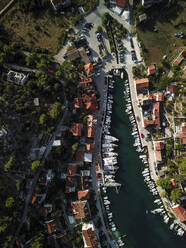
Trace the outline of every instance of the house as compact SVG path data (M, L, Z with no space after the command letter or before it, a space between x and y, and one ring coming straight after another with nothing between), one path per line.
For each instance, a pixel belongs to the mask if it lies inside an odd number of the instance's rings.
M153 63L153 65L148 66L147 73L148 77L150 75L152 75L156 73L156 67Z
M73 135L76 136L81 136L83 125L82 123L75 123L72 129L71 130Z
M54 140L53 144L51 145L55 147L57 146L61 146L61 140Z
M140 79L136 79L135 81L137 93L142 90L147 89L148 89L149 85L149 79L147 78L144 78Z
M81 82L80 81L80 86L84 88L90 86L92 84L93 80L92 78L83 78Z
M92 152L94 151L95 144L93 143L89 143L91 144L86 144L86 150Z
M170 181L173 187L176 188L178 187L178 183L177 185L176 180L172 178Z
M39 105L39 98L34 98L34 106L38 107Z
M186 52L184 51L183 50L173 62L173 65L180 65L181 63L184 59L183 52Z
M80 180L79 184L80 182L80 186L81 190L85 190L90 188L90 180L89 176L86 176L84 175L79 178ZM85 171L86 170L82 171L85 172Z
M75 201L71 203L74 216L76 220L82 220L88 218L90 216L90 212L89 205L87 200L83 200L85 201Z
M116 0L116 6L117 6L121 8L125 8L126 6L126 0Z
M74 177L68 176L66 178L65 184L66 182L65 187L65 193L68 194L76 191L76 179Z
M50 220L45 222L47 229L47 230L49 234L56 233L58 229L56 220L52 219L54 220Z
M92 161L92 153L84 153L84 162L88 162L91 163Z
M139 15L139 21L140 23L147 20L147 16L144 12L143 14Z
M172 208L174 211L176 215L181 222L185 222L186 220L186 213L185 209L181 206L177 204L178 205L173 206Z
M94 68L96 64L89 63L85 65L84 64L84 68L85 72L88 77L93 75L94 73Z
M83 102L82 98L75 98L75 100L74 107L77 108L82 108L83 106Z
M89 194L89 190L88 189L86 190L78 191L77 196L78 194L78 200L88 200L90 196Z
M96 131L96 127L94 126L88 126L87 129L87 137L90 138L94 138L95 136Z
M161 129L161 125L160 112L160 102L155 102L153 107L154 111L153 109L154 115L154 119L150 120L144 120L144 127L147 128L151 126L152 126L157 130Z
M84 245L85 248L98 248L98 239L93 222L88 222L90 223L83 223L82 228L82 233L83 237Z
M98 110L98 104L95 102L90 102L86 103L86 110L89 110L94 111Z
M84 151L77 151L76 154L76 161L81 162L85 161L84 160Z
M25 75L24 73L17 72L10 70L7 75L7 79L9 82L13 82L17 84L18 85L19 85L23 86L26 82L28 79L29 75Z
M70 176L76 176L77 168L77 164L73 163L69 163L67 169L67 174Z
M94 115L88 115L87 118L87 126L90 127L91 127L97 124L97 120Z
M50 0L51 3L55 11L56 10L57 10L61 8L65 8L71 5L71 0Z
M178 96L178 86L176 84L172 84L168 87L167 91L175 96Z
M165 145L164 142L159 141L155 143L155 155L157 163L162 163L163 161L162 151L165 149Z
M180 140L181 138L181 143L184 145L186 145L186 123L183 123L182 126L181 130L182 128L182 130L180 134L179 135Z
M90 170L81 170L80 173L81 176L84 177L89 177L90 175Z
M160 102L164 102L164 94L160 92L157 93L153 95L152 94L152 99L155 101Z

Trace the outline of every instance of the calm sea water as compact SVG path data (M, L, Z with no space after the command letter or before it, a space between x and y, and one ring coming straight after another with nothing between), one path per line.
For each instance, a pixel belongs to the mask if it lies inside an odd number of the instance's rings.
M131 135L131 129L129 120L127 115L125 112L125 103L123 95L124 86L122 82L117 82L113 93L114 97L112 124L112 135L120 139L118 149L119 156L118 157L120 170L118 171L117 180L122 183L122 187L118 195L112 190L109 191L110 198L112 203L112 210L115 222L118 227L121 234L126 234L125 242L127 248L186 248L186 240L177 236L174 232L169 230L169 225L165 225L161 216L151 214L150 211L147 215L145 210L151 210L158 207L153 202L155 199L149 191L143 180L141 173L144 167L138 156L138 154L133 146L133 138Z

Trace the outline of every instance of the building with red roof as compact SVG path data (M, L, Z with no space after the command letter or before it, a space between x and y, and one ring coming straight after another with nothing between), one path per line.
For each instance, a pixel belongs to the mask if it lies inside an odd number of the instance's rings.
M86 144L86 150L92 152L94 151L95 144L93 143L89 143L91 144Z
M96 102L90 102L86 103L86 110L89 110L94 111L98 110L98 106Z
M165 143L160 141L156 142L155 146L155 150L158 151L160 151L164 149L165 147Z
M164 100L164 94L160 92L159 92L156 94L152 95L153 100L159 102L163 102Z
M136 88L137 92L144 89L148 89L149 85L149 79L147 78L143 78L141 79L137 79L135 80Z
M152 75L156 73L156 68L154 64L149 66L148 65L147 73L148 77L150 75Z
M126 0L116 0L116 4L118 7L125 8L126 6Z
M146 128L150 126L154 126L154 128L158 130L161 129L161 125L160 112L160 102L155 102L154 105L154 119L152 120L144 120L144 127Z
M169 93L176 95L174 96L178 96L178 86L174 84L170 85L168 88L168 92L171 92Z
M181 143L184 145L186 145L186 123L183 123L182 126L182 130L180 134L179 133L180 140L181 138Z
M47 230L49 234L57 232L58 228L57 225L56 220L51 220L46 222L45 221L47 228Z
M94 138L95 136L96 131L96 127L94 126L88 126L87 129L87 137L90 138Z
M76 191L76 189L75 178L70 176L67 176L66 179L65 184L66 182L65 187L65 193L68 194Z
M178 187L178 184L177 184L175 179L172 179L170 180L173 187L176 188Z
M182 51L175 60L174 59L173 65L180 65L180 64L184 59L183 52L185 51Z
M94 68L95 64L89 63L85 65L84 64L84 69L87 76L92 76L94 73Z
M90 212L89 205L87 200L83 200L85 201L76 201L71 203L73 212L74 214L75 219L78 220L82 220L90 216Z
M75 123L72 129L71 130L73 135L76 136L81 136L82 132L83 124L81 123Z
M83 106L83 102L82 98L75 98L75 100L74 107L77 108L82 108Z
M80 86L84 88L90 86L92 84L93 80L93 79L89 77L90 78L83 78L81 82L80 81Z
M174 210L174 211L176 215L181 222L185 222L186 220L186 213L185 209L181 206L179 205L177 205L171 208Z
M89 189L80 191L77 192L78 198L78 200L88 200L90 196L89 193Z
M84 248L98 248L98 241L97 234L96 234L94 226L92 222L88 222L90 223L84 223L82 227L82 232L84 244Z
M69 163L67 169L67 174L70 176L76 176L77 168L77 164L71 163Z
M77 151L76 154L76 161L81 162L85 161L84 160L84 151Z

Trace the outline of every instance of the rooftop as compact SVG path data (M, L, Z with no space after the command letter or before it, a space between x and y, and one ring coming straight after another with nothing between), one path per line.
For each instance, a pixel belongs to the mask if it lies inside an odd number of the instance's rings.
M136 85L136 89L139 90L143 89L144 88L148 88L149 86L149 79L147 78L144 78L140 79L136 79L135 81Z
M97 248L98 246L98 241L96 232L95 232L93 223L84 223L82 227L82 232L83 236L84 246L86 248Z
M78 200L88 200L90 196L89 195L89 190L87 189L88 190L78 191L77 195L78 193Z
M75 217L75 219L82 219L86 218L87 215L88 217L89 212L88 207L89 209L87 200L83 200L85 201L78 201L72 202L72 207Z
M154 64L149 66L147 71L148 75L152 75L156 73L156 68Z
M76 136L81 136L83 125L82 123L75 123L72 129L71 130L73 135Z
M172 207L176 215L179 219L181 222L185 222L186 220L186 213L185 209L181 206L179 205L175 205L177 206Z
M164 142L158 141L160 142L156 142L155 147L156 151L160 151L164 149L165 147L165 146Z

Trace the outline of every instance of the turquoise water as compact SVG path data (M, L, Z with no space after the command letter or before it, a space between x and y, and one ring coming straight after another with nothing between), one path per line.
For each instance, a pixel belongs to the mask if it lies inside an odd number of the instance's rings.
M119 166L120 168L117 175L117 181L123 184L119 194L117 194L112 190L109 191L110 198L112 203L112 211L114 216L114 220L119 229L122 234L126 234L125 242L127 248L186 248L186 240L177 236L174 232L169 230L169 225L164 224L162 217L150 213L146 214L146 210L151 210L158 207L153 202L155 199L148 190L148 189L143 180L141 173L144 167L144 166L139 158L139 154L135 150L133 146L133 138L131 135L131 129L129 120L127 115L125 112L125 104L123 94L124 87L122 82L117 82L113 93L114 97L112 124L111 134L119 139L118 154Z

